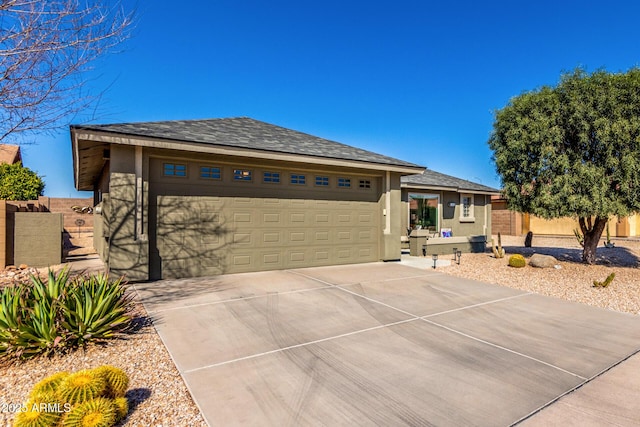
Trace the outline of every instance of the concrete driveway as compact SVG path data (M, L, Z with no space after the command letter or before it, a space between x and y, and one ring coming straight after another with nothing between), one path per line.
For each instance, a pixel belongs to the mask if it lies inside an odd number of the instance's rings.
M420 269L396 263L365 264L243 274L207 278L164 281L136 285L136 289L209 426L246 425L456 425L504 426L516 423L634 353L640 349L640 318L502 287L448 276L429 269Z

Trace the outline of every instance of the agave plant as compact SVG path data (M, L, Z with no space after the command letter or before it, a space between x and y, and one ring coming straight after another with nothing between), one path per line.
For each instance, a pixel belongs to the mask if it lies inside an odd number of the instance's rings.
M19 328L19 333L15 342L16 346L20 348L19 354L23 357L29 357L38 354L49 354L56 350L57 346L63 345L63 340L62 333L59 329L58 318L58 313L55 307L46 300L36 300L32 306L29 315L24 323Z
M63 314L62 326L70 333L69 341L74 345L83 345L90 340L101 340L116 337L131 325L132 296L128 294L122 278L112 281L105 273L100 275L80 278L70 287Z
M31 285L24 294L23 305L23 316L19 325L15 341L17 349L16 353L25 358L40 354L48 354L54 352L64 345L64 334L60 326L60 313L69 279L69 267L62 269L57 275L49 269L47 280L43 281L39 276L31 275Z
M16 349L16 342L20 334L19 328L23 320L25 303L24 300L25 291L22 286L9 286L0 290L0 356L5 356Z
M67 289L70 275L70 267L67 266L61 270L57 275L51 270L49 270L46 282L42 280L39 276L33 275L30 276L34 296L38 299L44 299L51 303L58 301L64 297L65 290Z

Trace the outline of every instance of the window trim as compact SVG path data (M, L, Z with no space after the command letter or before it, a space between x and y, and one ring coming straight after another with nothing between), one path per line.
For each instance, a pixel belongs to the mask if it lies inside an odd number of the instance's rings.
M209 181L210 180L217 181L221 181L223 176L223 168L219 166L215 166L199 165L199 173L198 178L201 179ZM218 169L218 173L219 177L205 176L203 176L203 168L205 168L209 169L209 174L210 174L214 173L210 170L214 169Z
M475 222L474 212L475 210L475 205L474 194L468 193L460 193L460 203L459 222ZM464 198L468 198L470 199L469 212L469 216L464 216Z
M411 199L420 199L418 198L427 199L436 199L437 210L436 217L436 223L435 230L439 233L442 226L442 213L443 207L441 203L442 193L434 192L431 193L427 192L423 192L417 191L408 193L407 206L407 226L409 227L411 224Z
M330 185L330 177L327 175L315 175L315 178L314 185L321 188L328 188ZM319 183L318 179L322 179L321 183Z
M362 179L358 179L358 188L362 190L371 190L372 188L372 180L370 179L366 179L360 178Z
M336 182L337 188L342 189L351 189L352 187L351 183L352 179L351 178L343 177L338 177ZM342 186L341 184L341 180L343 184ZM344 185L345 183L349 185Z
M289 176L289 184L292 185L296 185L305 186L307 185L306 178L306 174L298 173L290 173ZM293 181L295 176L296 181L300 181L301 177L303 182L294 182Z
M236 182L253 182L253 170L251 169L247 169L236 167L238 168L233 168L233 181ZM244 179L244 172L248 172L248 179ZM237 172L240 172L240 175L237 174ZM239 175L242 178L238 178Z
M186 163L182 163L166 162L162 161L162 175L163 177L174 178L187 178L188 176L188 166ZM174 172L176 172L176 167L178 166L183 166L184 168L184 175L178 175ZM168 174L166 173L167 169L167 165L170 165L173 169L173 174Z
M276 171L263 171L262 176L262 183L267 184L281 184L282 180L281 179L282 174L280 172ZM265 176L269 174L271 180L267 181ZM277 176L277 181L273 181L274 176L272 175L276 174Z

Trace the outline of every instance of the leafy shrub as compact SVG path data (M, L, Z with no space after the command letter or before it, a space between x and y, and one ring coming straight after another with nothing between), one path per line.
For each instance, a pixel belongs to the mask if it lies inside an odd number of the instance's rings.
M607 287L611 284L615 277L615 273L611 273L603 282L595 281L593 281L593 287Z
M14 419L14 427L52 427L61 425L72 427L78 426L85 427L111 427L127 416L129 409L129 403L124 394L127 389L119 389L121 397L113 398L110 394L108 377L117 377L116 382L121 385L129 382L129 378L124 371L114 366L107 365L92 369L86 369L74 373L62 372L54 374L36 384L30 394L29 400L23 405L24 411L19 412Z
M42 354L46 355L82 346L92 341L100 341L116 337L131 325L132 297L126 293L126 288L121 278L112 282L107 275L89 276L80 276L70 279L68 267L56 275L50 270L47 279L43 280L39 277L31 276L31 285L10 286L0 290L0 358L10 357L27 358Z
M519 254L515 254L511 256L510 255L508 263L510 267L521 268L526 266L526 261L524 257Z
M5 200L33 200L38 198L43 192L45 185L41 177L31 170L19 163L11 164L4 163L0 164L0 199Z

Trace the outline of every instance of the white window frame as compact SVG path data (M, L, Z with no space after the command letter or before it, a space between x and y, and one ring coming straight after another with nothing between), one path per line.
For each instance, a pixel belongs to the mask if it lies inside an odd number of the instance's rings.
M475 222L474 211L475 204L474 195L470 193L460 193L460 203L459 222ZM464 199L469 197L470 203L468 210L468 215L465 216L465 208Z

